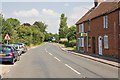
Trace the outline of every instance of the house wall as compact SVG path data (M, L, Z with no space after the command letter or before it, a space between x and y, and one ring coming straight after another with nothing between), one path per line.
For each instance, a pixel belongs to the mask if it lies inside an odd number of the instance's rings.
M118 53L120 58L120 9L118 10L119 12L119 16L118 14L119 18L118 16L119 20L118 31Z
M118 13L118 11L114 11L116 12L113 12L109 14L107 14L108 16L108 28L106 29L104 28L103 21L103 16L96 18L92 20L91 19L90 26L90 31L89 33L88 30L88 23L86 22L84 22L84 26L85 32L88 32L88 36L88 37L92 38L90 40L91 47L88 47L88 51L87 48L87 38L85 38L84 45L85 43L85 47L84 48L80 48L81 50L85 50L85 52L93 54L91 53L94 53L93 46L95 46L95 54L98 54L98 49L99 51L98 44L98 37L101 36L102 36L102 51L103 55L109 55L113 56L118 57L118 52L120 55L120 48L119 50L120 44L119 46L120 42L120 38L118 38L118 37L120 33L120 28L118 24L118 16L119 18ZM108 35L108 44L109 48L107 49L104 48L104 36L107 35ZM93 36L95 39L95 44L96 45L92 44L93 40L92 41Z

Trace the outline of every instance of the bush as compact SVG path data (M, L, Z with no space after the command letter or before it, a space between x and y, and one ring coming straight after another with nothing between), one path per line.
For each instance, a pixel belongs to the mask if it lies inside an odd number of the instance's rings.
M60 44L66 44L68 42L66 41L59 41Z
M66 48L67 47L72 47L76 46L76 40L72 40L74 41L67 42L64 44Z

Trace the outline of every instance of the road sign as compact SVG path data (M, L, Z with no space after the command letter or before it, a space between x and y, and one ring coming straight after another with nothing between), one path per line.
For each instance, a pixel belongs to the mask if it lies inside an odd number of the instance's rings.
M4 40L11 40L11 39L9 35L10 34L6 34L4 38Z

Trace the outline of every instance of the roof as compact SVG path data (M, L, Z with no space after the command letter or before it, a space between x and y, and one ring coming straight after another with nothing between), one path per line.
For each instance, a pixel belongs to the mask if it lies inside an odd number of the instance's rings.
M76 24L76 25L81 23L85 21L87 21L100 16L111 12L115 11L115 10L120 8L120 2L102 2L99 6L95 7L94 7L87 12Z

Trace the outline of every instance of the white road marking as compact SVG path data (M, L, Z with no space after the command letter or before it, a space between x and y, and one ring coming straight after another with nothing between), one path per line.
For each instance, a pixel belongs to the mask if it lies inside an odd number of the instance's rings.
M53 58L57 59L55 60L62 61L56 57Z
M45 47L45 51L48 52L46 49Z
M76 73L78 74L82 74L67 64L64 65L66 66Z
M49 55L52 55L50 52Z

